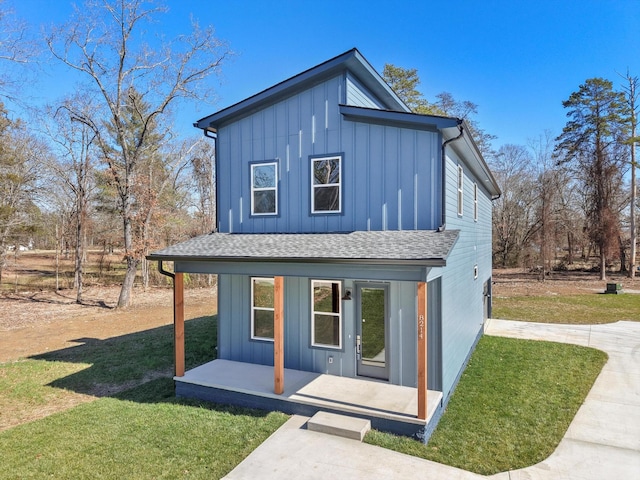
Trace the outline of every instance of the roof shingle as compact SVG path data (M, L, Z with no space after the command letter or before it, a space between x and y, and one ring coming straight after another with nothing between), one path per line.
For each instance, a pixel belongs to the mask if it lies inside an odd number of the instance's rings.
M273 234L246 234L214 233L197 237L150 254L148 260L272 261L329 262L350 262L400 264L412 263L430 265L445 265L446 259L458 238L459 230L449 230L442 232L418 230L406 230L402 231L360 231L345 233Z

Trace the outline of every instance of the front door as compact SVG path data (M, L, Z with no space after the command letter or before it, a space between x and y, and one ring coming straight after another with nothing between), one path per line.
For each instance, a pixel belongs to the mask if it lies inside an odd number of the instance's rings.
M357 324L356 333L356 345L357 371L358 375L388 380L389 376L388 325L388 305L389 287L385 284L356 284L356 293L357 309L356 320Z

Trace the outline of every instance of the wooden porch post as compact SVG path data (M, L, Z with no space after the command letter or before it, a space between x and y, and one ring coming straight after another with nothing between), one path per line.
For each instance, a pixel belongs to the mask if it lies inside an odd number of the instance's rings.
M281 275L274 277L274 393L278 395L284 393L284 302L284 279Z
M417 289L418 304L417 333L418 354L417 352L418 370L418 418L424 420L427 418L427 282L418 282Z
M184 282L183 273L175 273L174 280L174 347L175 369L175 376L180 377L184 376L185 370L185 346L184 323Z

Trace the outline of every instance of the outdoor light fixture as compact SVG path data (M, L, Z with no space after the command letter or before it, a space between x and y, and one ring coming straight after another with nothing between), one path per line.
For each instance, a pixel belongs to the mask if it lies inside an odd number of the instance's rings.
M342 300L352 300L351 295L351 291L346 289L345 294L342 298Z

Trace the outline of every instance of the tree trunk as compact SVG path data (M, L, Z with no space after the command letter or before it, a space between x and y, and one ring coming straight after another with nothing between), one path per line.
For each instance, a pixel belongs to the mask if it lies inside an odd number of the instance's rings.
M55 258L56 272L56 293L59 289L59 253L61 249L61 243L59 237L59 232L57 223L55 227L56 243L56 254Z
M143 289L146 291L148 289L149 283L149 263L145 257L144 254L141 259L141 269L143 285Z
M77 291L76 300L78 304L82 304L83 284L83 260L85 253L84 239L82 230L83 228L83 224L82 217L78 214L76 229L76 241L75 264L75 282Z
M125 308L129 306L131 302L131 295L137 271L139 260L134 252L133 245L132 221L130 215L129 206L127 202L128 199L124 201L123 216L124 243L125 249L125 258L127 263L127 267L125 275L117 304L117 308Z
M619 236L619 253L621 262L620 267L620 273L624 273L627 272L627 266L626 253L623 241L621 236Z
M6 260L6 247L4 246L3 245L0 251L0 286L2 283L3 275L3 271Z
M637 244L636 217L635 209L636 205L636 187L635 142L632 142L631 147L631 192L630 215L630 235L631 247L628 277L632 279L635 277L636 266L635 265L637 253ZM636 135L635 122L632 126L632 138Z
M139 260L131 255L126 258L127 264L127 268L120 293L117 305L117 308L124 308L129 306L131 302L131 294L135 280Z

